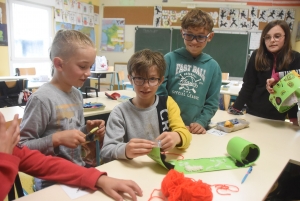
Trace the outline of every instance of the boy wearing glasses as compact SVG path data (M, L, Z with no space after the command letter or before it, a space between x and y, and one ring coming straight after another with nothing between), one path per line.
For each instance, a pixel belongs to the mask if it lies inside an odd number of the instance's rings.
M106 134L104 138L103 146L101 152L101 158L102 162L108 162L114 159L132 159L149 153L156 144L157 141L162 150L166 151L175 147L184 149L189 147L191 139L191 135L185 126L180 115L180 110L173 98L166 96L160 96L156 95L157 87L163 82L166 66L163 54L146 49L137 52L131 57L127 65L128 73L128 77L136 92L136 96L128 101L120 104L113 109L108 119L106 127Z
M165 59L167 64L167 68L165 74L165 78L158 90L157 94L162 95L169 95L176 101L180 108L181 112L181 116L186 126L191 133L200 134L206 133L206 129L211 119L214 115L218 108L221 83L221 70L218 64L210 55L203 53L203 50L207 44L207 42L211 41L214 35L212 30L214 25L211 16L207 13L197 9L193 9L186 14L182 20L181 27L181 32L185 46L165 55Z

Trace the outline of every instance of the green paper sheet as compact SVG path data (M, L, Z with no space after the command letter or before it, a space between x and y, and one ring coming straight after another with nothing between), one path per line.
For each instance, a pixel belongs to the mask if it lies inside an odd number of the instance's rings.
M158 163L165 168L169 170L170 169L174 167L175 166L169 163L164 160L165 158L166 157L162 158L162 156L161 151L159 147L154 147L150 153L148 155L149 157Z
M225 170L240 168L248 167L252 165L259 157L260 151L258 146L242 138L238 137L234 137L227 143L227 152L229 156L225 156L209 158L190 159L180 160L175 161L175 167L174 169L180 172L187 174L206 172L212 171Z

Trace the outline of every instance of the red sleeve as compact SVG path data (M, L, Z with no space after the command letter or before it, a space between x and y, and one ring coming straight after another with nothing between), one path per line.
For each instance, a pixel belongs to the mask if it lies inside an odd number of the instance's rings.
M43 179L48 180L54 181L60 183L96 190L95 186L98 179L101 175L106 174L105 172L101 172L93 168L86 168L75 164L67 160L57 157L50 156L46 156L36 150L30 150L25 146L21 148L16 147L13 154L20 158L21 162L20 163L19 170L30 175Z
M15 180L16 175L18 172L18 168L20 160L19 158L10 154L2 153L0 153L0 177L1 185L0 196L0 200L4 200L12 186Z

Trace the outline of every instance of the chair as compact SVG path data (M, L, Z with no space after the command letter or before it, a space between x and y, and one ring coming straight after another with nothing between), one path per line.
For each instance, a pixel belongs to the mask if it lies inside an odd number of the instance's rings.
M36 71L35 67L31 67L27 68L16 68L16 75L20 76L27 75L36 75Z
M229 80L229 73L222 73L222 80Z
M13 81L0 81L0 107L11 106L15 106L19 105L18 100L20 92L25 88L24 80L20 79L21 80Z
M92 95L87 93L90 92L93 90L94 90L96 94L96 97L98 97L98 89L93 87L90 87L90 80L88 79L84 82L83 86L78 88L81 91L83 98L90 98L95 96Z
M124 90L125 89L133 89L133 87L131 83L129 82L125 82L124 79L125 81L124 71L119 71L117 74L118 90L120 90L120 85L122 85L122 89Z

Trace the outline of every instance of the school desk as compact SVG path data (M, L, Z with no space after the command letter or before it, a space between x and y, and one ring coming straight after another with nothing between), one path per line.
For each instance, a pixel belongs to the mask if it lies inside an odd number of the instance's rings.
M90 71L91 75L89 78L94 78L95 76L98 80L98 91L100 91L100 79L102 74L112 74L113 78L111 82L111 86L114 85L115 81L115 71Z
M249 168L243 168L193 174L187 174L184 176L197 180L201 179L204 182L210 184L229 184L239 187L239 192L219 191L221 193L229 193L232 195L219 195L214 187L212 187L213 197L213 201L261 201L267 196L268 192L283 170L286 164L291 162L298 164L300 161L300 134L299 127L293 125L287 122L270 120L256 117L248 114L241 116L231 115L224 111L218 110L216 114L213 118L213 122L218 122L239 117L243 118L250 122L249 128L233 132L221 137L209 134L199 135L194 135L190 147L185 151L171 150L171 152L181 153L186 159L201 158L207 158L227 155L226 147L230 139L235 136L241 137L259 146L260 150L260 155L253 167L253 171L242 185L241 181ZM151 192L155 189L161 189L161 183L168 171L146 156L142 156L131 160L116 160L98 167L98 170L107 171L109 176L122 179L130 179L135 181L139 184L143 191L143 197L137 199L140 201L147 201L150 197ZM18 200L23 201L39 201L37 200L50 201L54 200L61 201L67 201L71 200L68 195L64 192L60 185L55 185L41 191L28 195ZM113 200L104 195L101 191L97 191L90 194L77 198L76 201L92 200Z
M105 105L105 108L99 110L87 111L84 112L84 116L87 117L93 116L110 113L115 106L121 103L120 101L116 100L109 99L105 94L105 92L98 92L98 97L84 99L84 103L89 103L87 102L96 103L101 103ZM120 94L122 96L135 97L136 94L135 91L123 90L118 90L114 91L105 91L110 94L115 93L115 92Z
M8 107L0 108L0 112L3 114L6 121L12 121L14 117L15 114L19 114L19 119L22 119L24 112L24 107L16 106L11 106L13 107Z

